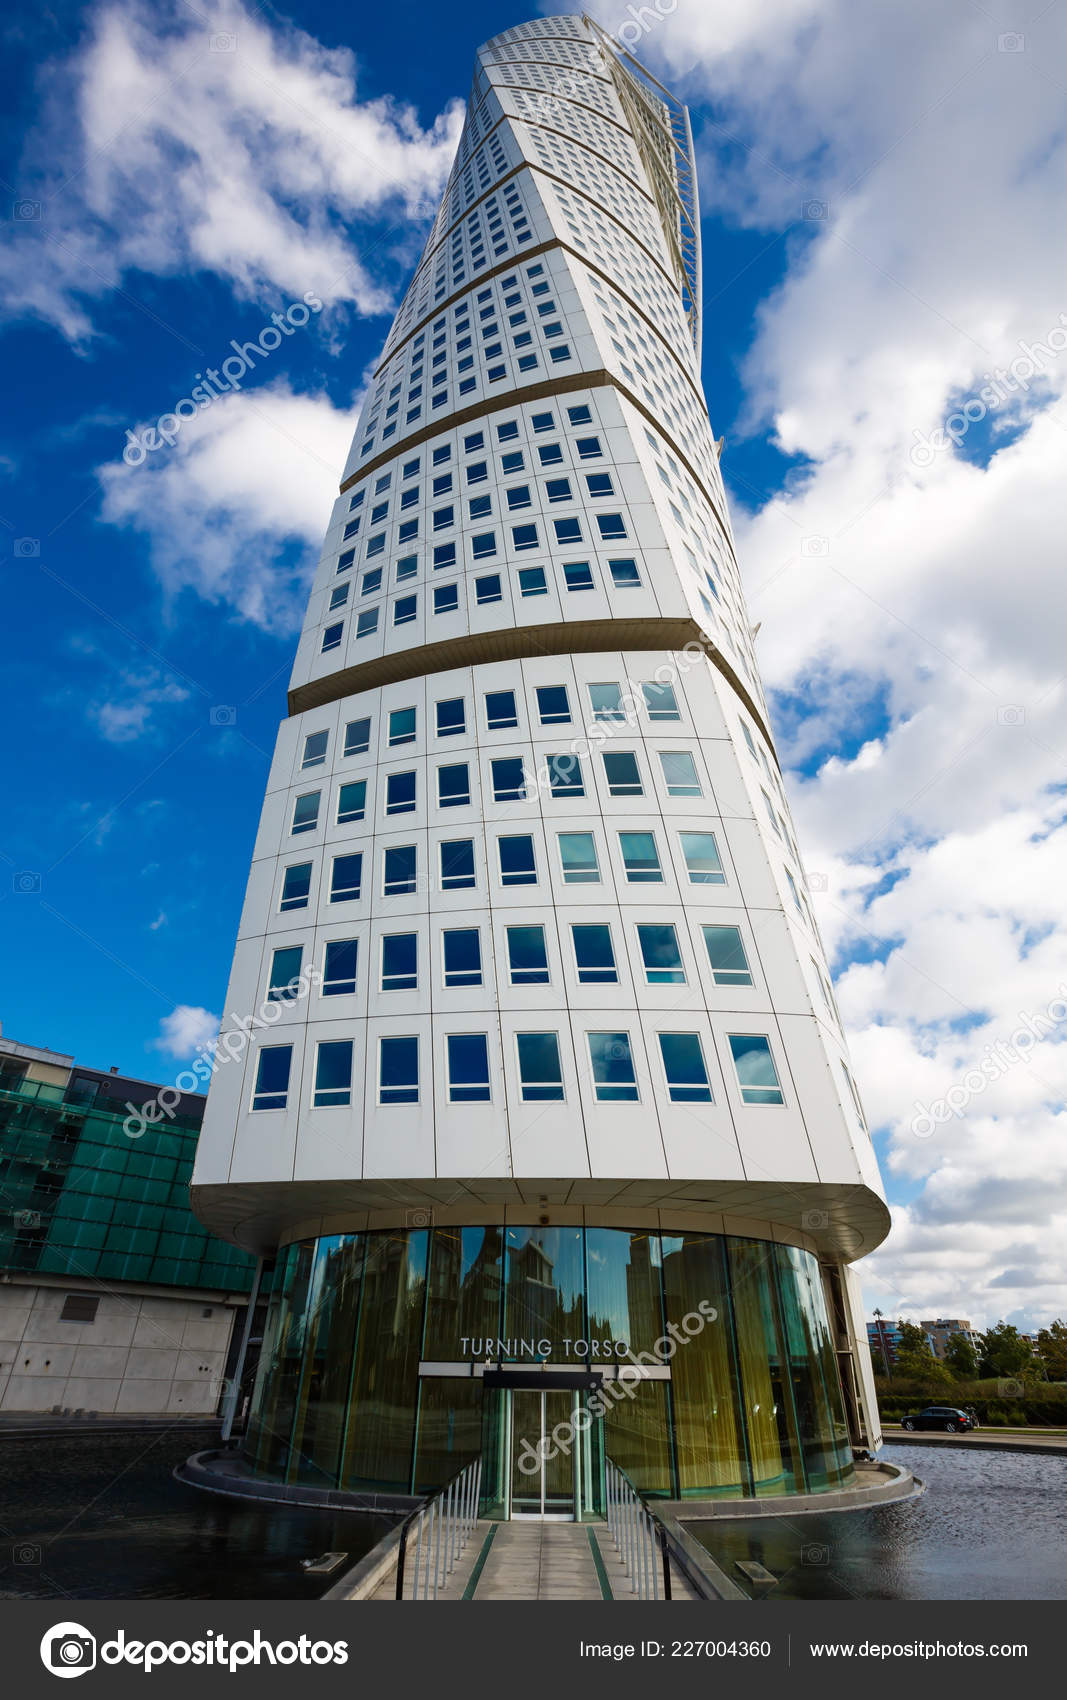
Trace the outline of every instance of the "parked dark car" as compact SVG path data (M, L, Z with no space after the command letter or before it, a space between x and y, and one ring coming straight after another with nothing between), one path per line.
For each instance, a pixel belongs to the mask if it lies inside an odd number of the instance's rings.
M978 1425L973 1413L964 1409L939 1405L932 1405L902 1418L901 1425L904 1430L939 1430L947 1432L964 1432L975 1429Z

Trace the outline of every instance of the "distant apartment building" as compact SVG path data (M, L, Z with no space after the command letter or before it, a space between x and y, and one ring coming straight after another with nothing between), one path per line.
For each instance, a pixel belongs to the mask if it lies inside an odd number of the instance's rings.
M920 1325L927 1335L933 1355L939 1359L944 1359L950 1339L955 1334L962 1334L968 1339L977 1352L981 1350L981 1334L971 1326L970 1321L965 1319L949 1319L940 1318L931 1320L921 1320Z
M901 1339L900 1329L894 1324L884 1319L880 1321L868 1321L865 1325L875 1373L882 1373L883 1363L891 1369L895 1362Z
M254 1259L204 1229L189 1209L189 1181L205 1100L201 1095L172 1093L175 1113L130 1134L130 1110L156 1099L160 1086L77 1065L74 1057L0 1037L0 1412L209 1415L216 1411L236 1348L253 1276Z

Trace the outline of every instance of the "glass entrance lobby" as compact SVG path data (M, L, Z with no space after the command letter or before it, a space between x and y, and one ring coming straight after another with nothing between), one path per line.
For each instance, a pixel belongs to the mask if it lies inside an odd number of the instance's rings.
M818 1261L799 1247L753 1238L570 1226L442 1226L333 1236L290 1244L280 1252L246 1444L248 1462L263 1478L357 1491L426 1493L481 1454L486 1515L578 1518L601 1511L603 1460L609 1456L644 1493L672 1499L821 1493L841 1485L852 1472L852 1449Z

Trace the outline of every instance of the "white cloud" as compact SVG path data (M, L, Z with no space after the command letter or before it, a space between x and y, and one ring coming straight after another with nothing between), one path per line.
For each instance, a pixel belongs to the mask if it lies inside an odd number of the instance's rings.
M213 1044L218 1032L220 1018L202 1007L180 1004L161 1021L159 1035L150 1046L176 1059L186 1059L202 1048Z
M127 743L141 738L150 729L154 708L186 701L190 691L175 679L166 677L157 668L147 667L142 669L124 669L110 687L107 699L88 704L88 712L104 738L112 743Z
M110 523L134 528L148 537L153 567L171 603L187 589L210 603L229 604L246 620L280 634L299 629L308 575L318 554L352 433L354 416L323 397L295 395L284 380L255 391L223 396L183 426L172 448L158 451L133 468L119 460L96 471L104 490L103 518Z
M363 312L384 312L390 299L369 249L409 251L404 221L431 211L451 164L462 118L461 103L453 101L428 130L421 127L413 110L386 97L359 100L356 57L346 49L330 49L290 25L267 21L235 0L223 0L209 18L189 9L120 0L96 12L88 42L65 63L47 70L45 118L19 178L18 199L44 202L43 218L18 223L0 261L0 287L11 314L29 314L54 323L74 342L91 337L92 302L142 272L163 276L207 271L227 281L239 297L298 300L310 289L327 302L351 301ZM359 225L392 218L397 222L360 252Z
M903 1202L887 1247L863 1266L870 1301L889 1313L1043 1320L1063 1310L1067 1269L1067 1049L1057 1031L924 1140L911 1132L916 1100L938 1099L1057 994L1067 956L1061 873L1065 864L1062 610L1067 355L1044 358L1040 382L991 415L993 456L983 468L945 450L916 466L911 450L996 371L1064 322L1067 232L1057 216L1067 172L1061 85L1047 73L1067 48L1067 20L1053 8L1025 23L964 6L856 8L838 0L720 10L684 0L638 50L711 110L699 132L704 200L728 219L786 238L787 274L761 310L745 371L749 408L738 429L769 428L804 470L774 502L734 517L767 686L805 705L778 714L784 757L818 770L790 787L807 865L829 881L816 902L824 934L842 966L839 994L871 1120L884 1132L888 1189ZM708 335L715 335L715 302L734 282L720 266L705 272ZM800 541L814 535L830 539L826 556L804 556ZM828 202L826 220L803 220L808 199Z

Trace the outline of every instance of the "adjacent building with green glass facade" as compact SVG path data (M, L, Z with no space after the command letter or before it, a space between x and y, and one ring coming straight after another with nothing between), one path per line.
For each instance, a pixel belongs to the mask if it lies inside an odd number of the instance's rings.
M219 1404L234 1331L251 1287L254 1259L209 1232L190 1211L189 1182L204 1103L199 1095L174 1093L174 1113L148 1125L132 1113L157 1095L158 1086L75 1065L74 1057L0 1037L0 1412L92 1411L97 1413L213 1415Z

